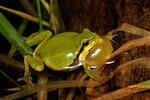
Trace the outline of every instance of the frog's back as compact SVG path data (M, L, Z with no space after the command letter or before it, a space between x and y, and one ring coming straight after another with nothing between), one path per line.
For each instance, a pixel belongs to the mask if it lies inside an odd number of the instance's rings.
M41 45L38 49L36 53L36 55L37 55L42 58L47 66L55 70L65 70L65 67L69 67L67 66L72 63L73 59L76 58L77 55L81 45L78 43L81 43L81 41L76 41L76 37L80 34L73 32L64 32L66 33L62 33L53 37Z

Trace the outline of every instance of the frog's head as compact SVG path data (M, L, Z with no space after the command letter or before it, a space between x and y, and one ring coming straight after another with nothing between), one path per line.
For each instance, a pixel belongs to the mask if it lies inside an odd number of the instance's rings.
M86 56L89 52L89 50L90 50L97 44L99 40L99 36L95 33L90 31L89 29L85 28L81 34L82 36L83 34L84 38L81 42L83 47L83 49L79 56L79 60L82 61L84 61Z

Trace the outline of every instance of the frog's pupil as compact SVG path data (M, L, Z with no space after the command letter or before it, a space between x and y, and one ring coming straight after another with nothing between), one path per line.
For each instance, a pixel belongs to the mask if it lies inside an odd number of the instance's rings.
M82 45L82 47L80 48L87 46L89 44L89 40L83 40Z

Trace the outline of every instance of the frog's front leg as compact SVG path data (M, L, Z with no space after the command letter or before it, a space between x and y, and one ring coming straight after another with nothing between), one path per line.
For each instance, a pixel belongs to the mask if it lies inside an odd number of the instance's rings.
M91 70L90 66L89 66L85 63L83 61L83 66L85 71L88 75L90 77L96 80L102 80L102 79L99 75L95 73Z

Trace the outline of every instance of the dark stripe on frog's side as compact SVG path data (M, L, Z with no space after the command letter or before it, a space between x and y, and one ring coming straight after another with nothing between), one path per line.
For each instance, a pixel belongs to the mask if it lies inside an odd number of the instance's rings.
M82 46L80 50L79 49L79 53L78 53L76 58L74 58L73 63L69 65L67 71L71 71L78 68L83 65L81 61L79 61L79 57L80 53L84 50L84 47L88 45L89 40L85 40L83 41L82 42ZM70 68L69 69L69 67L70 67Z

